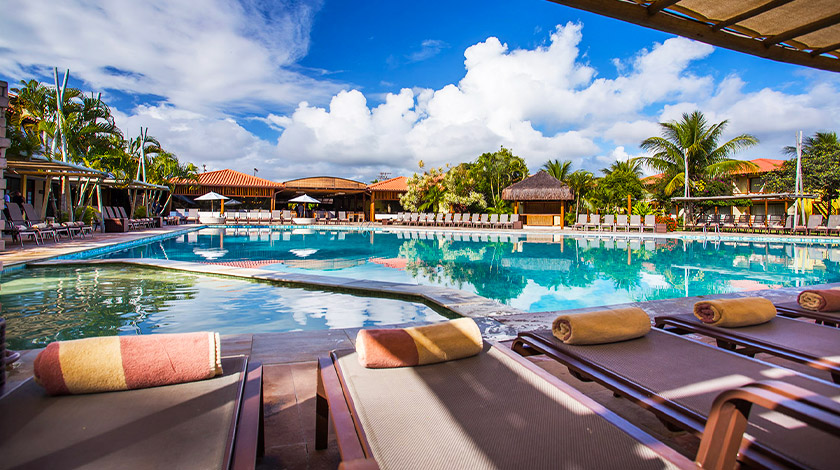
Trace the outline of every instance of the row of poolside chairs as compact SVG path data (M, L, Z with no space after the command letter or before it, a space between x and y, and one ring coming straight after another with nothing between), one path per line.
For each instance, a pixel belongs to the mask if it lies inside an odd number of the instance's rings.
M38 245L42 245L47 237L58 243L64 237L69 240L78 237L84 238L88 235L92 235L94 231L93 227L88 225L81 221L51 223L43 220L33 206L28 203L17 204L13 203L6 203L6 224L5 231L11 234L14 241L18 241L20 245L24 246L24 239L31 239Z
M835 233L840 234L840 215L830 215L824 225L824 216L817 214L808 216L807 223L794 225L794 216L772 215L768 216L762 215L741 215L736 219L734 215L725 215L711 214L686 224L686 230L721 231L763 233L794 234L798 233L828 235Z
M242 225L262 225L285 224L292 223L292 220L297 217L292 210L253 210L249 211L236 211L228 212L226 216L226 223ZM347 211L342 211L334 212L323 210L314 211L315 224L328 225L349 224L351 221Z
M654 215L646 215L643 220L641 215L630 215L628 220L628 215L614 215L608 214L604 216L602 221L600 214L592 214L587 216L586 214L580 214L576 222L572 228L588 231L590 228L597 231L605 231L610 230L614 232L620 229L627 231L636 229L640 232L649 229L654 232L656 220Z
M391 223L400 225L415 226L456 227L493 228L514 228L519 221L519 214L499 214L441 213L398 213L396 217L391 220Z

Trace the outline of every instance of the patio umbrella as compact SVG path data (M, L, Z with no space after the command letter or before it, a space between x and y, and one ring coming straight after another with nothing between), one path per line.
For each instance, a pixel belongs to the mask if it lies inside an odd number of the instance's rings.
M213 208L212 201L218 200L222 201L221 209L221 213L224 213L224 200L230 199L227 197L212 191L194 199L197 201L211 201L211 213Z
M290 202L301 203L305 203L320 204L320 201L317 200L305 194L302 195L294 198L288 201Z

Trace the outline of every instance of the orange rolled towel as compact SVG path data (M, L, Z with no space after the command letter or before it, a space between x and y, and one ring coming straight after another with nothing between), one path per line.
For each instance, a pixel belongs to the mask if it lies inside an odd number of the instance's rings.
M558 316L553 322L552 331L554 336L567 344L580 345L602 344L638 338L647 334L651 328L650 317L641 308L620 308L622 309L607 310Z
M201 332L195 333L136 336L120 336L98 337L50 343L34 360L34 379L52 395L75 394L136 389L201 380L222 374L220 352L220 341L218 333Z
M481 333L474 320L470 318L461 318L454 320L426 326L405 328L360 330L356 339L356 349L360 363L367 368L388 368L413 366L430 364L474 356L482 350L483 344Z
M801 292L798 297L797 301L802 308L814 311L840 311L840 289L805 290Z
M776 308L770 300L759 297L749 297L751 298L722 299L697 302L694 306L694 315L705 324L723 327L740 327L756 325L772 320L776 315Z

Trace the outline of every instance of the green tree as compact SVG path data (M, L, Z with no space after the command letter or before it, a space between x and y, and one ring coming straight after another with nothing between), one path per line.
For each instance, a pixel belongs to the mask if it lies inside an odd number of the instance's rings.
M753 170L757 167L750 162L730 159L729 156L740 150L758 144L758 138L747 134L741 134L722 144L718 144L729 121L713 124L709 124L701 111L683 114L681 121L660 122L662 137L650 137L642 142L641 148L654 154L650 156L639 157L641 161L653 169L662 172L668 182L664 188L667 195L672 194L677 188L684 187L685 196L690 196L689 188L683 186L686 179L691 187L700 179L724 175L740 170Z
M501 200L502 189L527 177L529 173L527 166L522 158L514 155L509 148L502 147L499 151L481 154L471 167L471 169L477 182L477 188L484 196L486 201L494 202Z
M807 193L813 193L819 195L826 202L825 207L814 205L819 210L824 211L825 215L831 212L832 203L840 196L840 145L836 142L836 134L834 142L828 141L823 141L813 145L803 146L803 153L801 162L803 190ZM772 172L767 173L764 178L765 190L771 192L793 192L795 184L796 172L796 158L784 162L780 168Z
M811 154L819 150L832 151L840 149L840 141L837 136L836 132L824 131L818 131L812 136L804 137L802 144L802 154ZM796 147L792 146L786 146L783 150L784 153L790 156L796 156Z
M575 218L578 218L581 199L584 199L595 186L595 180L594 176L591 172L584 170L578 170L569 175L567 182L575 195Z
M567 182L567 178L571 173L571 161L567 160L560 161L560 160L548 160L542 167L552 176L562 182Z
M480 211L485 209L487 205L483 195L478 190L478 183L475 176L471 170L473 164L469 163L462 163L449 169L443 177L443 185L445 189L445 193L442 201L446 209L461 213L465 212Z

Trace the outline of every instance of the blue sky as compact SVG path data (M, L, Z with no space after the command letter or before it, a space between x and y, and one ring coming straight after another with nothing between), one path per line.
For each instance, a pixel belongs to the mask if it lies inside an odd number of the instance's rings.
M51 67L70 68L72 86L104 93L122 129L131 136L143 125L181 158L212 169L232 168L280 181L320 173L369 181L380 173L411 174L420 159L434 166L463 162L504 145L525 159L534 172L549 158L571 159L577 167L597 170L618 159L640 155L639 141L658 132L657 123L678 118L681 113L700 108L714 121L730 120L728 138L744 132L758 136L762 144L736 156L740 158L781 157L781 147L792 144L794 131L838 130L840 119L840 75L769 61L698 43L544 1L430 1L420 4L380 1L343 2L196 0L188 5L165 1L129 2L65 0L58 7L45 0L7 0L6 9L18 12L0 19L0 78L13 84L32 77L51 82Z

